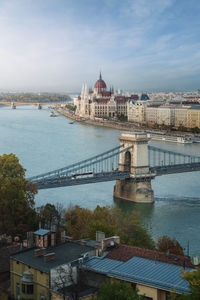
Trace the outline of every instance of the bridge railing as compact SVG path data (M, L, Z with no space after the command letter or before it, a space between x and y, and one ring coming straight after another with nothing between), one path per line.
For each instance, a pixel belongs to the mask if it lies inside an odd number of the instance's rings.
M148 146L149 152L148 150L149 160L149 166L151 167L155 167L175 165L181 165L193 163L199 163L200 161L200 156L191 155L167 150L161 149L157 147L151 146L150 145Z

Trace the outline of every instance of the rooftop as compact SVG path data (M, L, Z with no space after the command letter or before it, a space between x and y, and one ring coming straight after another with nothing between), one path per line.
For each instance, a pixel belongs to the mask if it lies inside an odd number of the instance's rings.
M51 269L56 267L65 263L65 264L76 260L86 253L91 251L95 248L94 247L83 245L81 245L75 242L66 242L57 245L54 247L47 248L47 252L46 254L54 252L55 253L55 257L54 259L47 262L44 261L44 256L34 256L34 250L37 248L26 249L28 250L21 251L10 256L14 259L32 267L44 272L49 272Z
M34 234L42 236L47 234L51 231L49 230L44 229L40 229L36 231L35 230Z
M107 258L109 258L126 262L127 261L134 256L146 258L156 261L164 262L167 263L177 265L184 267L194 268L194 266L191 262L189 257L184 256L180 256L172 254L168 255L162 252L157 251L153 250L145 249L131 246L120 244L118 248L114 248L107 256Z
M200 106L198 104L197 106L193 106L188 109L192 110L199 110L200 108Z
M186 262L184 266L177 263L182 258L179 256L174 256L173 255L174 259L164 259L165 254L162 256L160 252L134 247L123 245L118 245L120 246L110 251L108 254L103 257L93 257L83 264L83 267L89 270L105 274L108 276L113 277L132 282L150 286L158 288L169 291L172 289L180 293L189 293L189 289L188 282L182 279L181 270L189 271L193 271L193 268L186 267L186 265L194 266L190 263L189 265L189 259L186 258ZM156 258L154 254L158 254ZM176 257L179 260L175 260Z

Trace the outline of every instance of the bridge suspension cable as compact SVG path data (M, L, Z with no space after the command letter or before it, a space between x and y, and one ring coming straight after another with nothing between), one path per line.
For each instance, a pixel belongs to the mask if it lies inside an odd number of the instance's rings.
M118 169L118 165L119 153L127 151L133 147L131 146L123 149L124 145L119 146L105 152L87 159L56 170L28 178L28 180L34 183L45 182L43 181L58 179L62 180L67 178L71 178L83 175L97 174L99 173L106 172L106 173L115 171Z
M200 163L200 156L197 156L185 154L167 150L161 149L157 147L151 146L150 145L148 146L149 152L148 150L149 159L149 163L150 167L154 167L159 166L157 167L163 166L178 165L191 164L196 163Z

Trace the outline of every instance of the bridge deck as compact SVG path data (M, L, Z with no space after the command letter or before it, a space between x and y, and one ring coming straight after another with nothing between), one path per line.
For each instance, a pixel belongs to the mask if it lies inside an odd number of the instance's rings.
M200 171L200 163L190 163L186 164L180 164L172 165L162 166L152 167L150 168L151 172L155 172L156 174L156 176L171 174L187 172Z
M109 181L120 180L125 179L130 177L130 173L128 172L123 172L113 171L115 172L111 172L95 174L81 175L81 174L70 177L64 178L56 178L37 182L38 188L39 189L44 189L60 187L69 186L79 185L93 183Z

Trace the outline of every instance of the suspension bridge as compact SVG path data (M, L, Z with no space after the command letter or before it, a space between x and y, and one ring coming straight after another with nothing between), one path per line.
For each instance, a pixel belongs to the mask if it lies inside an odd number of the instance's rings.
M117 180L114 191L114 196L121 198L138 202L153 202L153 192L151 188L151 180L156 176L168 174L187 172L198 171L200 170L200 156L198 156L161 149L153 146L148 145L148 140L145 133L137 132L132 133L123 133L121 137L119 137L120 145L105 152L87 159L50 172L44 173L27 179L30 181L37 184L38 189L44 189L84 184Z

